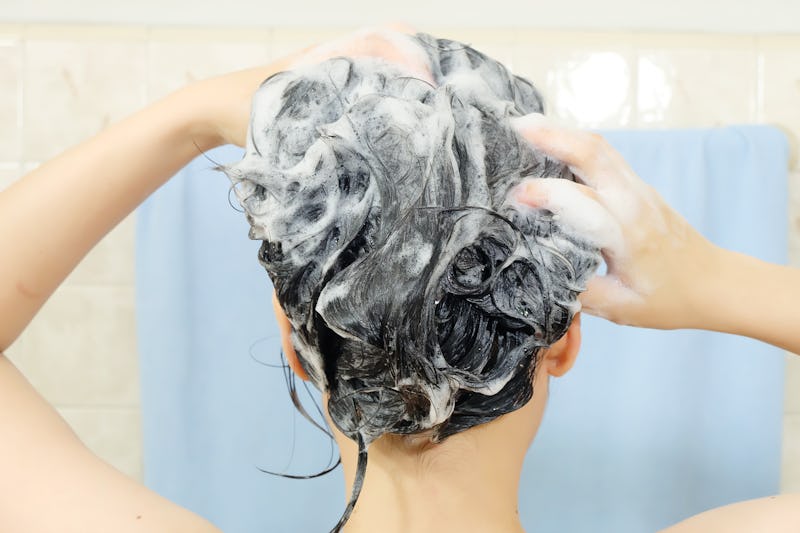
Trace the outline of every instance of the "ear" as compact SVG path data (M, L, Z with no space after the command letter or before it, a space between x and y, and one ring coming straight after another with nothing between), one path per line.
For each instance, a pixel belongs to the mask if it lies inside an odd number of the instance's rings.
M562 338L548 348L544 355L544 366L550 376L561 377L571 369L577 357L581 342L581 332L580 328L581 316L578 312L574 317L570 326Z
M301 364L294 348L291 342L291 325L277 298L275 291L273 289L272 298L272 302L274 311L280 332L281 338L282 349L287 359L289 365L293 372L301 379L305 381L309 379Z

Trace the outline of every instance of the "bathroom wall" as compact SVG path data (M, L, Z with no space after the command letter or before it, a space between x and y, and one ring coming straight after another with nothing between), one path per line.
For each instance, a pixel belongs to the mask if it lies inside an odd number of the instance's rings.
M509 64L515 72L532 78L545 91L552 112L568 123L586 127L645 128L709 126L739 123L767 123L781 125L795 140L800 138L800 32L794 35L604 32L466 28L422 26L425 31L465 41ZM147 26L0 24L0 189L45 160L153 100L195 79L267 61L295 48L336 35L340 30L173 28ZM58 409L93 450L131 476L141 477L139 397L134 315L134 220L131 216L101 242L56 293L22 337L9 351L9 356ZM800 358L787 355L783 491L800 491ZM790 253L794 264L800 267L800 173L791 179ZM800 172L796 155L792 167Z
M547 1L494 0L490 3L471 3L459 1L406 0L402 2L372 2L368 0L339 0L333 4L324 4L316 0L293 2L278 0L227 0L222 8L219 3L151 0L139 0L135 2L110 2L103 0L3 0L0 22L52 23L97 23L252 27L260 23L277 27L335 27L374 24L389 20L423 21L427 24L479 28L483 27L504 28L523 26L542 29L700 31L795 33L800 32L800 4L795 0L706 0L700 3L695 0L569 0Z

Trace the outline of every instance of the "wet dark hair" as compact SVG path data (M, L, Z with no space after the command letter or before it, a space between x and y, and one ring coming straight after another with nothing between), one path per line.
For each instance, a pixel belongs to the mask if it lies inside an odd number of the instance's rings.
M532 378L540 351L564 336L578 307L577 296L601 260L598 251L562 227L549 212L518 205L510 191L525 177L575 179L565 166L532 149L510 126L509 118L543 111L542 98L532 84L468 45L421 34L408 39L427 54L436 87L377 60L337 58L312 67L279 73L265 81L255 97L246 155L242 161L226 169L251 225L250 237L263 241L259 255L293 328L292 340L302 366L316 387L328 393L330 419L346 435L360 444L359 471L349 507L337 529L346 521L363 482L367 446L381 435L427 433L434 442L522 407L532 398Z

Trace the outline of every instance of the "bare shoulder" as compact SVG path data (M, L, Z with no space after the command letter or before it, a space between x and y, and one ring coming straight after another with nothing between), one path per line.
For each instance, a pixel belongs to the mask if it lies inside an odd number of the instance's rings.
M662 531L661 533L796 533L800 530L800 494L786 494L741 502L710 510L690 518Z

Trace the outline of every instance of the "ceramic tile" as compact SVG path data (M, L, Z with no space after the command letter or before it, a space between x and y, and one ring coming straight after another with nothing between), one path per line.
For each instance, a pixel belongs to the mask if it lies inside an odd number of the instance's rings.
M624 127L632 122L634 106L634 55L626 34L608 34L529 31L519 31L515 43L513 64L515 73L529 78L543 92L546 110L552 115L568 124L579 127L606 128Z
M516 33L512 30L498 30L475 28L439 27L424 30L438 38L446 38L462 42L499 61L515 72L515 45Z
M65 282L66 286L93 285L122 285L133 286L135 279L135 214L131 214L96 245L70 275Z
M0 23L0 45L5 45L18 42L23 38L24 32L24 25L11 23Z
M32 40L86 42L143 41L147 38L148 32L144 25L90 24L65 24L55 23L51 24L39 23L26 25L24 29L25 38Z
M4 355L18 367L18 361L25 357L25 345L24 336L22 336L16 340L4 351Z
M0 32L0 70L3 74L0 78L0 163L16 162L20 160L21 152L21 109L22 89L21 62L22 46L20 41L11 39L6 40Z
M573 50L579 49L584 50L622 50L629 51L632 45L634 37L630 32L578 31L569 31L529 28L519 28L514 31L514 40L516 44L536 49L545 49L556 50L560 49Z
M111 123L120 119L141 107L144 101L146 67L144 43L108 40L85 41L73 40L47 40L29 39L25 43L24 70L25 96L23 108L23 160L28 161L45 161L64 149L97 133Z
M22 167L23 175L25 175L29 173L34 170L42 164L41 162L31 161L27 161L23 163Z
M703 50L733 50L752 49L755 45L755 35L744 33L722 33L714 34L695 32L633 32L631 36L631 44L638 49Z
M53 404L64 407L129 407L139 405L139 385L135 330L135 296L133 287L75 287L63 286L55 293L23 334L24 356L15 361L34 386Z
M262 43L266 44L272 31L265 27L258 28L202 27L193 28L189 27L156 26L149 29L148 34L148 40L155 42L163 42L205 44L221 42L230 43L250 43L255 44Z
M784 417L783 449L782 458L781 493L795 493L800 492L800 414L789 414Z
M0 191L6 188L20 177L22 172L20 165L13 163L3 164L5 163L0 163Z
M550 105L553 100L551 89L547 84L549 72L554 69L554 65L548 52L540 50L536 50L523 46L515 45L512 52L513 57L512 62L513 68L511 69L514 74L522 77L532 82L535 87L542 93L545 101L546 112L549 112Z
M800 37L793 38L781 37L769 38L765 37L759 39L759 48L762 78L761 119L765 122L779 125L788 131L793 138L794 151L792 161L793 168L800 169L800 161L797 154L800 137Z
M641 127L707 127L754 122L757 118L757 84L758 64L754 38L721 37L721 42L709 39L688 36L683 38L638 41L637 78L637 125Z
M201 41L196 34L184 32L166 34L163 40L153 40L149 43L148 92L148 100L152 101L195 81L221 74L245 68L262 65L268 62L268 40L265 34L262 38L251 41L238 41L234 42L210 40ZM185 33L186 40L179 39Z
M314 29L274 28L270 35L268 55L270 60L278 59L290 54L318 44L332 41L346 36L352 29Z
M59 412L75 431L84 444L98 456L125 474L137 480L142 481L142 452L141 419L139 409L94 409L61 408Z
M568 55L557 68L548 72L547 82L548 90L553 96L552 106L555 115L570 120L582 127L621 127L630 124L632 110L631 95L633 87L630 61L625 55L615 51L606 52L575 52Z

